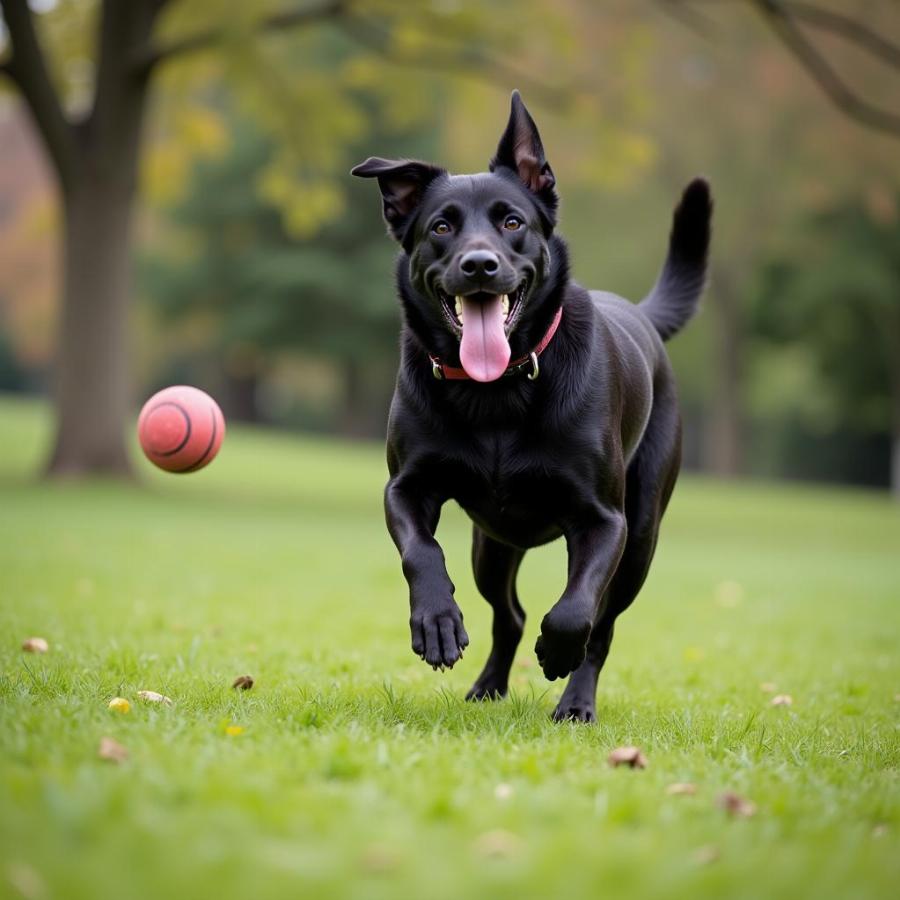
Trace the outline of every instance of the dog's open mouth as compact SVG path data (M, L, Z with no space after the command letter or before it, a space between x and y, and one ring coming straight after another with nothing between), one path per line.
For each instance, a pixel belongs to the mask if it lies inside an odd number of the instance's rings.
M460 358L463 368L472 379L483 382L494 381L503 375L509 363L511 353L508 338L519 316L528 285L525 278L512 294L494 294L484 291L452 297L442 291L438 291L445 314L452 329L460 339Z
M485 291L476 292L465 296L459 295L452 297L441 289L437 291L443 306L445 315L457 337L462 337L465 315L465 300L483 305L493 302L499 297L503 321L504 330L508 337L515 324L521 310L521 303L527 292L528 282L526 277L512 293L495 295Z

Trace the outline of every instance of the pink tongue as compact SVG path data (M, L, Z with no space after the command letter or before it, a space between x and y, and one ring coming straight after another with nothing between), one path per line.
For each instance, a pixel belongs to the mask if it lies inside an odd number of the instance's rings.
M504 319L501 296L497 294L485 302L463 297L462 302L463 320L463 332L460 350L460 357L463 368L472 379L482 382L488 382L496 380L502 376L508 366L511 352L504 330Z

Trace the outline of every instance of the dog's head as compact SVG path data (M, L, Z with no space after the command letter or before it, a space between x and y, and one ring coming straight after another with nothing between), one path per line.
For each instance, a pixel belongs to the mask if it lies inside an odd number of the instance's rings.
M539 134L517 91L513 93L509 120L487 174L451 175L442 168L412 160L389 160L373 157L352 169L352 175L377 178L383 201L383 212L390 234L402 245L404 256L399 276L410 323L433 353L453 346L469 377L486 383L501 378L511 359L511 345L527 325L535 321L541 301L546 297L551 269L558 272L564 263L552 261L553 233L558 202L553 173L546 159Z

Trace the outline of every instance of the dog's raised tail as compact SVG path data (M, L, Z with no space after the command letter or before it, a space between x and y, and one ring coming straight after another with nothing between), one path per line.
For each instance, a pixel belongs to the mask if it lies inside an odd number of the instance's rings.
M713 205L709 184L704 178L695 178L686 188L674 213L667 257L656 284L639 306L665 341L681 330L695 312L705 284Z

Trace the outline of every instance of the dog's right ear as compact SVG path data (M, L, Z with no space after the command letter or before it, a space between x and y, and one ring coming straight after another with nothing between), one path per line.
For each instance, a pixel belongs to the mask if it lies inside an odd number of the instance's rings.
M445 170L427 163L411 160L388 160L377 157L371 157L352 169L350 174L365 178L377 178L383 201L383 214L390 233L396 240L402 242L408 224L413 214L419 205L426 188L437 178L447 174Z

